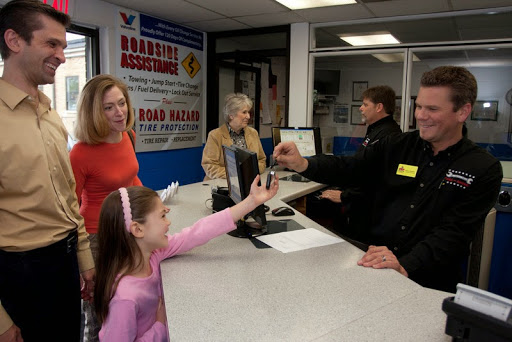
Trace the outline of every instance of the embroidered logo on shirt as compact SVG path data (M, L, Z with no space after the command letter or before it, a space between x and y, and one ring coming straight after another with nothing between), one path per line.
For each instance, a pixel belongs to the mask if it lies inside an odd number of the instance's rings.
M449 169L446 174L444 180L443 178L443 183L452 185L465 189L469 187L471 185L475 178L475 176L474 176L462 171L452 170L454 169Z
M366 138L362 144L362 146L366 147L368 144L370 140L370 138Z
M396 174L402 176L414 178L416 177L417 169L418 171L418 166L409 165L405 164L399 164L397 169Z

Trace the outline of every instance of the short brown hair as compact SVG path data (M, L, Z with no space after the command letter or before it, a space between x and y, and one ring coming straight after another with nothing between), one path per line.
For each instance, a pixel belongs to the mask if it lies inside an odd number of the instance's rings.
M378 103L382 103L384 108L385 113L389 115L393 115L395 110L396 102L396 97L395 92L390 86L380 85L382 86L377 86L369 88L364 91L362 95L362 100L367 99L376 104Z
M447 87L451 89L451 101L454 106L453 111L457 111L468 102L473 106L476 100L478 91L477 82L473 74L463 67L449 66L440 66L423 74L420 83L420 87Z
M110 127L104 113L103 104L103 98L106 92L110 90L114 86L119 88L125 97L128 110L126 126L125 131L131 130L135 120L133 109L127 87L121 80L111 75L103 74L94 77L88 81L82 90L79 101L78 106L77 124L75 128L75 135L78 140L91 145L102 143L110 132Z
M45 15L60 23L67 29L70 24L70 17L66 14L57 10L51 6L38 0L12 0L3 6L0 10L0 52L1 56L5 61L10 55L10 50L5 41L4 34L9 29L13 30L26 42L30 45L34 31L41 29L43 25L40 19L40 15Z

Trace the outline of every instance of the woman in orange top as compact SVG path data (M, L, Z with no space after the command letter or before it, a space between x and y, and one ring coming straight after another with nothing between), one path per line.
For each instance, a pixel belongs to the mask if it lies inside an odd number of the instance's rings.
M139 168L134 149L134 136L131 128L134 123L134 114L126 85L121 81L113 76L104 74L96 76L87 82L82 91L78 107L78 118L75 134L79 141L70 152L70 157L74 175L76 180L76 192L80 205L80 214L84 217L86 229L89 235L93 259L97 258L98 245L96 236L100 211L103 201L108 194L119 188L142 184L137 175ZM87 328L85 332L88 341L98 341L99 326L94 315L94 310L88 302L84 301L84 310Z

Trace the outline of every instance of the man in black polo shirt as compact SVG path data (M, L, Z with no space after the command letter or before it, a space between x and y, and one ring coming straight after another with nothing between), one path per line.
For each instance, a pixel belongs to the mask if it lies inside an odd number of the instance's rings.
M366 243L372 244L358 264L366 267L394 269L424 286L446 291L454 292L456 284L462 280L461 264L468 254L470 244L476 232L482 225L488 212L495 203L502 177L502 169L498 160L463 136L463 124L470 114L477 95L477 81L466 68L445 66L434 69L423 74L417 99L415 115L419 130L385 138L352 157L328 156L322 155L306 159L301 157L293 143L282 143L275 148L274 155L279 164L300 172L307 178L323 183L345 186L357 186L366 183L373 187L375 195L375 204L372 210L372 225L367 228Z
M363 228L371 224L371 216L369 212L373 202L373 196L372 189L363 186L355 188L347 188L343 190L331 189L326 190L321 193L320 197L339 204L335 209L335 214L336 229L343 237L358 241L364 238L364 229ZM368 146L375 144L381 139L387 136L402 133L400 127L393 118L396 104L396 98L395 91L389 86L382 85L369 88L363 92L362 97L363 103L360 108L364 124L368 125L363 142L359 147L356 153L360 153Z

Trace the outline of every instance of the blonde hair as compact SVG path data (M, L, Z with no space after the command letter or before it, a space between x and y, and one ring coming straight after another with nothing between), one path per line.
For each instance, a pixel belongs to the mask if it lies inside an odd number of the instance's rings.
M75 128L75 135L78 140L91 145L102 143L106 137L110 134L110 127L108 121L105 116L103 106L103 98L106 92L115 87L119 88L123 94L125 98L128 111L125 131L132 129L135 120L134 113L127 87L122 81L112 75L102 74L94 77L88 81L82 90L79 101L78 106L77 124Z
M247 107L250 109L252 108L253 104L252 100L246 95L241 93L231 93L225 96L225 105L223 109L224 119L226 123L230 123L230 115L236 115L238 111L242 110Z

